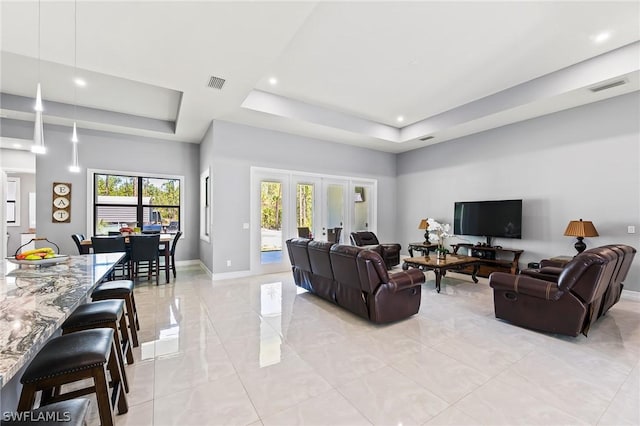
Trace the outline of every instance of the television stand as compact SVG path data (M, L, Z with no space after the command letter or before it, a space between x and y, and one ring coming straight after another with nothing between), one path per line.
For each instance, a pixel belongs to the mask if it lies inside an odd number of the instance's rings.
M481 259L479 269L476 275L487 278L493 272L504 272L516 275L519 271L519 258L524 250L501 248L470 244L452 244L453 254L458 254L459 249L465 249L468 253L459 253L469 255ZM473 268L469 267L458 272L468 274L473 274Z

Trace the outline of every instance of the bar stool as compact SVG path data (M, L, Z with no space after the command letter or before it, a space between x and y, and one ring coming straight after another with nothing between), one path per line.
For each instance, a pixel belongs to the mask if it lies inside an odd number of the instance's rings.
M35 402L37 392L42 391L41 406L93 393L96 393L100 423L104 426L114 426L113 409L117 405L119 415L128 412L128 405L125 394L122 390L122 375L117 358L118 348L114 339L114 332L110 327L80 331L54 338L48 341L28 365L20 380L23 386L18 405L18 411L28 411L32 409ZM85 379L93 379L93 386L88 387L65 393L53 392L64 385ZM112 391L110 395L107 369L110 375Z
M0 426L26 426L30 425L45 426L83 426L87 424L85 418L88 411L90 401L84 398L75 399L54 403L29 411L21 413L17 413L9 419L0 421ZM8 416L5 412L4 417Z
M114 281L107 281L98 285L91 294L92 301L97 301L111 299L123 299L126 305L126 310L133 347L139 347L137 332L140 328L133 290L134 286L133 281L129 280L116 280Z
M114 336L120 344L119 351L117 351L118 360L122 373L122 379L125 391L129 393L129 388L126 373L124 369L124 356L126 356L127 364L134 363L129 336L126 318L124 314L124 300L103 300L81 305L65 320L61 326L63 335L78 331L99 328L110 328L114 330Z

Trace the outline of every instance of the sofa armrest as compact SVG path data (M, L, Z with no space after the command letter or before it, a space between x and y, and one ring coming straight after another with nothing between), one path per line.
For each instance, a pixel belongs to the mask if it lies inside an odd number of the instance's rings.
M418 269L409 269L411 270L397 272L389 276L389 285L393 290L393 292L398 292L410 288L418 286L425 282L425 276L423 272Z
M525 269L520 272L521 275L526 275L535 278L547 281L557 282L560 274L564 268L557 267L547 266L540 268L533 268Z
M519 294L525 294L534 297L547 300L557 300L565 293L559 289L556 282L542 280L525 275L516 275L500 272L495 272L490 275L489 285L496 290L509 291Z
M541 268L548 267L553 267L562 268L568 262L553 261L555 260L547 259L542 259L540 262L540 266Z
M563 267L548 266L543 266L540 268L540 272L544 274L551 275L559 276L562 272L563 271Z

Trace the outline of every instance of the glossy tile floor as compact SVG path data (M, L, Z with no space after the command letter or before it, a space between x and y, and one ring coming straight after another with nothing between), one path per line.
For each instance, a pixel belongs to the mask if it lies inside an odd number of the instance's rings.
M533 332L494 319L492 293L485 279L475 285L465 276L453 274L444 278L442 294L435 293L432 273L428 273L419 315L389 326L375 326L294 286L290 272L214 282L200 269L179 269L177 281L169 285L138 286L136 294L141 324L141 347L135 350L135 364L126 368L132 389L128 395L130 412L116 417L117 425L395 425L509 425L640 424L640 301L625 297L602 319L592 327L588 337L568 338Z

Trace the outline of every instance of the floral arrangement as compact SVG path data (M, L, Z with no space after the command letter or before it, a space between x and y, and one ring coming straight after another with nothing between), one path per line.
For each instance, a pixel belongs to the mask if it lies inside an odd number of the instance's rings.
M450 232L451 228L449 224L442 224L438 222L432 218L427 219L429 235L429 239L432 241L435 241L438 246L435 251L439 254L445 254L450 251L444 247L445 239L453 235Z

